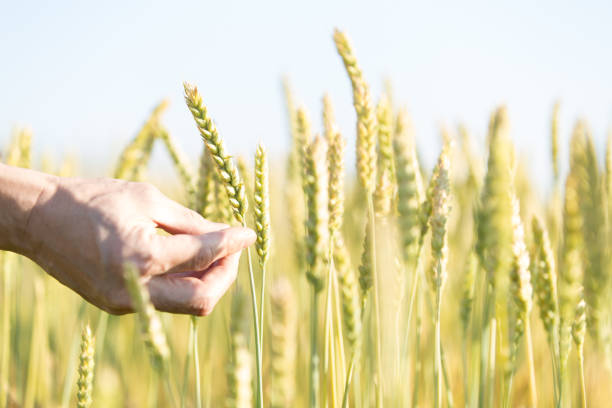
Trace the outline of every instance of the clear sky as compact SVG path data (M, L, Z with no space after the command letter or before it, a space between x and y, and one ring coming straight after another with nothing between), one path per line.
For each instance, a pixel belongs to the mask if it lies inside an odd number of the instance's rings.
M396 101L406 105L413 115L420 147L430 162L439 148L437 125L464 122L482 141L490 111L501 102L508 105L515 142L530 161L535 178L541 182L549 179L549 121L553 100L561 98L562 136L566 141L574 120L580 116L588 119L599 147L612 121L612 11L611 2L512 1L505 5L487 1L478 2L322 1L201 1L0 2L0 143L5 143L14 125L29 124L34 131L36 152L76 152L85 163L100 162L100 173L111 167L121 147L132 137L157 102L167 96L173 104L163 120L195 163L201 144L182 98L182 80L197 84L232 152L251 153L260 139L274 152L285 151L288 138L280 81L282 74L290 76L298 99L304 103L319 126L320 98L326 90L332 95L341 129L353 140L354 122L349 84L331 38L333 27L340 27L350 35L367 79L379 95L384 77L392 79Z

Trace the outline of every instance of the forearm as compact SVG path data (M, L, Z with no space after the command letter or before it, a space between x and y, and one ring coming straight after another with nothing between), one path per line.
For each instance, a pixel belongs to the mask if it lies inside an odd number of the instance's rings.
M30 253L32 244L30 234L28 234L28 222L32 210L44 192L54 189L57 184L58 177L35 171L9 166L0 163L0 249L26 254Z

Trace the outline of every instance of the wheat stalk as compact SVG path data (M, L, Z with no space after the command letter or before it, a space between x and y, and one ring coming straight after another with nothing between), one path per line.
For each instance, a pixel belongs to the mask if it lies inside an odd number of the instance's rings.
M436 391L434 395L434 407L440 407L442 402L442 364L440 330L440 319L442 292L444 284L447 278L448 246L448 237L447 223L451 209L450 198L450 181L449 177L450 167L450 144L445 144L436 164L435 178L431 181L433 185L432 198L432 208L430 222L431 232L431 247L433 264L430 270L429 280L436 294L435 312L434 316L435 340L434 383Z
M495 370L494 366L495 360L491 354L492 346L491 342L495 329L493 325L497 280L507 274L511 259L511 253L512 230L511 226L512 206L509 192L512 191L511 171L512 165L508 152L512 152L512 146L508 137L508 119L505 107L500 107L492 115L489 123L488 144L489 150L487 168L480 199L479 207L476 211L476 226L477 234L475 248L481 266L486 276L486 280L480 328L482 338L481 345L479 395L479 405L492 403Z

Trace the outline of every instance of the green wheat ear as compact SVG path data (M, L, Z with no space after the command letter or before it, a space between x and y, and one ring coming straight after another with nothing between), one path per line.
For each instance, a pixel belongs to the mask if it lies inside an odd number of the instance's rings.
M306 236L305 242L307 271L307 277L317 293L323 289L324 282L323 271L328 249L328 176L326 160L327 148L325 140L317 136L307 147L305 153L303 181L307 205L307 216L305 224Z
M261 266L264 267L269 257L270 237L270 214L269 179L268 159L264 146L260 143L256 151L255 160L254 195L255 230L257 235L257 239L255 244Z
M77 393L77 408L89 408L92 403L92 389L94 373L94 360L95 342L89 325L86 325L83 330L82 335L80 361L78 371L79 376L77 384L78 388Z
M376 113L372 103L370 89L363 76L361 69L358 64L351 45L346 34L336 29L333 36L337 51L343 62L351 83L353 91L353 102L357 117L357 141L356 146L357 166L358 176L363 188L370 194L374 191L374 179L376 171Z
M245 223L245 218L248 205L246 194L245 187L241 180L238 170L232 159L225 151L225 145L217 130L199 93L197 87L185 82L184 85L186 103L191 112L197 127L216 165L218 173L224 184L235 219L241 224Z

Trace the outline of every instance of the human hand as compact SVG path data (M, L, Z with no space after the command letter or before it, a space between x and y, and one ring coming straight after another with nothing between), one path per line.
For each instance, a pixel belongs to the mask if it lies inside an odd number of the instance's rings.
M143 281L148 287L153 304L157 309L170 312L207 315L236 278L240 252L255 241L255 233L250 229L209 222L196 213L169 199L152 185L109 179L70 179L58 178L52 187L43 189L29 216L25 230L30 244L24 254L40 265L45 271L95 305L113 314L122 314L132 311L129 295L124 285L123 270L126 263L131 263L140 271ZM172 235L160 235L158 229L164 230Z

